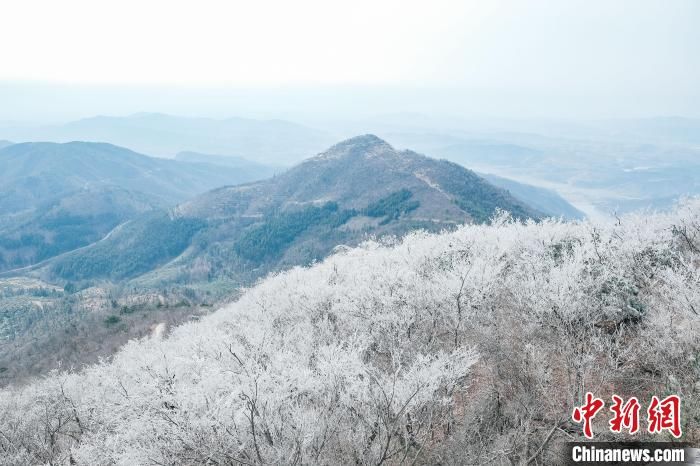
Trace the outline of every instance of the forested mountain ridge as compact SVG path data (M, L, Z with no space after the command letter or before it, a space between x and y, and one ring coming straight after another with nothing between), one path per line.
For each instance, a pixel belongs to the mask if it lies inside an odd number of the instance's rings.
M0 214L22 210L36 201L40 202L89 186L114 185L127 190L140 192L168 204L173 204L218 186L252 180L243 174L205 164L179 162L151 157L120 147L105 143L75 141L66 143L36 142L14 144L0 149L0 180L3 195L0 199Z
M158 335L128 344L112 360L74 373L53 374L29 385L0 390L0 462L7 464L198 464L212 462L223 464L384 464L402 460L420 464L561 464L565 442L585 439L580 425L571 421L571 412L589 390L604 399L673 392L683 399L683 442L700 441L699 368L689 363L699 354L700 262L700 201L695 199L666 214L628 215L613 223L543 221L522 223L500 216L488 225L467 225L445 234L412 233L400 241L367 242L357 249L344 250L309 268L298 268L267 278L232 304L197 322L178 327L166 339ZM608 431L607 416L601 412L592 426L597 437L609 441L629 439ZM666 439L641 430L634 440Z
M130 191L114 186L96 186L82 189L64 194L60 197L40 203L30 210L19 215L9 215L1 217L5 220L0 228L0 272L8 273L13 269L27 267L63 253L91 244L103 238L118 225L143 213L163 207L162 203L140 192Z
M148 226L152 216L133 223L99 245L62 258L45 269L45 276L74 281L98 278L121 279L152 273L147 279L161 280L165 276L182 276L196 260L206 271L206 281L227 278L245 283L270 271L322 259L338 244L356 244L368 235L404 234L414 229L437 231L467 222L485 222L499 209L511 212L515 218L538 218L543 216L501 189L497 188L467 169L446 161L439 161L408 151L398 151L376 136L366 135L347 140L281 174L262 181L216 189L177 206L159 221ZM152 244L156 237L162 254L145 251L141 245ZM167 263L168 271L158 269Z
M243 168L227 167L152 158L123 148L104 143L72 142L63 144L51 143L19 143L0 149L0 271L27 266L67 251L87 245L101 238L119 224L149 210L166 208L195 195L219 186L256 179L261 173Z
M270 179L238 186L225 187L200 196L178 207L177 211L184 215L200 217L226 217L236 215L257 215L269 210L289 210L306 205L319 205L329 200L347 208L360 208L403 189L410 190L420 205L411 214L412 219L426 219L441 223L487 220L496 208L509 211L519 218L542 216L505 191L491 185L468 169L447 161L434 159L409 151L398 151L386 142L373 135L363 135L340 142L319 155L310 158L289 170ZM433 218L434 212L443 210Z

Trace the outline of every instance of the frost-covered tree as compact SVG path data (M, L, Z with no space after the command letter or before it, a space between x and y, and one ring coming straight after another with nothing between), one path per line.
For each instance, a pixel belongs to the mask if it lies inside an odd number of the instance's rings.
M370 241L355 249L343 249L321 263L272 276L246 291L237 302L199 321L175 328L169 336L129 342L112 360L74 372L55 373L27 385L0 391L0 458L7 464L435 464L557 464L560 442L581 436L580 426L568 422L572 407L590 390L603 398L613 393L643 398L652 393L675 392L684 399L684 438L697 441L699 417L700 201L688 201L669 214L629 215L616 224L568 223L552 220L519 224L500 214L490 225L472 225L439 235L416 232L401 240ZM605 419L596 419L598 436L605 438Z

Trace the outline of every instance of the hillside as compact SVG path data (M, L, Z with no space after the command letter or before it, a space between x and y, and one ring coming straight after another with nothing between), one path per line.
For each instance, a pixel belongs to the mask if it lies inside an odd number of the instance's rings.
M103 141L144 153L164 157L172 157L179 152L188 150L209 154L236 154L261 163L280 164L289 164L297 162L310 153L317 153L333 141L325 132L283 120L260 120L241 118L215 119L182 117L157 113L139 113L124 117L110 116L98 116L70 122L63 125L15 129L0 135L14 140L66 142L76 140Z
M126 279L151 271L156 274L143 279L159 281L190 274L193 262L197 262L207 281L223 279L246 283L274 270L311 262L325 257L338 244L354 245L369 235L403 234L418 228L433 231L452 228L466 222L485 222L499 209L509 211L517 218L537 217L541 215L505 191L495 187L467 169L449 162L436 160L408 151L398 151L377 137L366 135L347 140L275 177L254 183L216 189L177 206L158 223L147 227L148 219L134 223L98 245L60 259L44 269L44 277L75 281L99 278ZM140 245L150 244L158 237L160 255ZM177 261L168 262L183 253ZM167 269L158 268L167 263Z
M531 185L520 183L510 179L490 174L483 174L478 174L494 185L507 190L512 194L537 210L549 216L560 217L569 220L583 219L586 215L577 209L556 192L552 190Z
M218 186L257 179L258 173L243 169L152 158L112 145L100 143L73 142L64 144L48 143L19 143L0 149L0 271L29 265L53 256L97 241L119 224L149 210L164 208Z
M111 186L96 186L65 193L60 197L39 204L33 209L20 215L9 215L3 218L3 223L0 227L0 271L27 266L95 242L103 238L118 225L145 212L161 208L163 204L144 194Z
M401 241L364 243L359 249L345 250L307 269L298 268L269 278L246 292L238 301L197 322L181 326L166 337L157 336L130 343L111 360L75 373L54 374L28 386L0 390L0 450L4 464L46 463L55 464L379 464L409 461L415 464L562 464L563 442L584 439L581 426L570 421L573 406L579 405L587 390L606 400L613 394L648 400L651 394L677 393L683 400L683 442L700 441L699 368L689 362L700 352L696 309L700 308L700 241L700 202L696 199L667 214L623 216L618 223L511 222L502 216L490 225L468 225L440 235L413 233ZM607 431L608 414L602 411L593 423L596 438L604 442L627 438ZM634 440L667 440L641 431Z
M202 163L227 167L234 168L240 171L243 171L255 177L254 179L262 179L271 176L279 170L274 167L251 161L243 157L226 155L212 154L206 154L190 151L182 151L175 154L175 160L193 163Z
M0 178L3 194L0 198L0 213L16 211L36 200L43 201L87 186L114 185L130 191L137 191L169 203L177 202L217 186L239 183L253 179L232 169L227 171L210 165L180 162L150 157L111 144L83 142L70 142L65 144L49 143L19 143L0 149Z

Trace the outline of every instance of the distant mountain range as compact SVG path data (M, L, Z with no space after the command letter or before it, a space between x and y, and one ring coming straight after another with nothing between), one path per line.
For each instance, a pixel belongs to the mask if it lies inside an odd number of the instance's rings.
M400 234L415 228L435 230L466 222L487 220L496 208L506 209L518 217L549 215L579 218L581 214L554 193L494 177L491 182L515 193L515 197L460 166L444 161L436 161L409 151L397 151L377 137L371 135L350 139L284 173L257 183L218 189L191 199L207 190L263 178L275 173L276 169L240 157L181 152L172 160L153 158L107 143L22 143L0 148L0 272L22 268L62 256L51 263L49 278L87 280L98 277L124 279L152 271L190 247L194 237L213 244L225 243L227 248L240 242L257 219L264 223L301 221L300 230L279 247L280 256L272 261L265 256L264 265L303 263L325 256L336 243L354 243L364 235ZM376 202L396 203L397 212L361 214ZM331 221L341 222L319 241L312 222ZM139 259L119 258L120 240L143 252ZM100 241L117 226L129 221L106 241ZM111 262L112 258L126 263L121 267ZM163 210L187 200L172 211ZM309 214L314 219L298 220ZM134 237L146 235L141 242Z
M338 244L356 244L369 235L403 234L415 229L434 231L450 228L462 223L487 221L497 209L509 211L517 218L539 217L543 215L506 191L496 187L474 173L454 163L432 159L410 151L398 151L376 136L366 135L347 140L273 178L253 183L216 189L179 205L167 212L149 214L134 220L99 244L61 257L42 269L44 278L73 281L104 279L121 280L142 276L141 280L162 283L188 275L196 262L206 281L228 278L243 284L270 271L323 258Z
M148 157L117 146L101 143L72 142L63 144L51 143L19 143L0 149L0 271L28 265L96 241L117 225L144 212L169 206L216 187L248 181L265 176L259 167L223 167L200 163L190 163Z
M278 165L296 163L310 154L317 153L332 143L334 139L324 132L284 120L260 120L241 118L216 119L183 117L154 113L140 113L124 117L98 116L80 120L61 125L36 127L0 128L0 136L17 141L46 141L65 142L77 140L106 142L125 147L142 153L163 157L172 157L183 149L209 154L229 154L240 155L257 162Z
M253 174L258 178L262 179L273 175L275 173L283 170L280 168L274 168L273 166L257 163L240 156L235 156L212 154L206 154L190 151L183 151L175 154L175 160L193 163L203 163L213 165L219 165L245 171L246 173Z

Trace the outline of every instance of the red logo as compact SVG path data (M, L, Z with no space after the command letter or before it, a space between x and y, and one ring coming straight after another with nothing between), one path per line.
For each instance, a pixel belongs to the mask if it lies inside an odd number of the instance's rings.
M595 398L592 393L588 392L586 394L586 404L583 406L574 408L572 417L575 422L579 423L583 421L583 427L584 435L591 440L593 437L591 424L593 419L599 410L603 408L604 404L603 399Z
M680 423L680 398L676 395L671 395L660 401L658 397L653 396L648 410L648 433L659 433L667 429L675 438L679 438L682 434Z
M656 396L652 396L651 401L647 410L648 428L649 433L661 433L665 430L669 432L676 438L681 437L682 433L680 422L680 398L676 395L671 395L661 400ZM613 403L609 410L614 414L608 424L611 432L620 433L625 429L631 434L638 433L640 426L640 414L641 405L636 397L629 398L626 402L620 397L612 394ZM584 406L575 407L572 414L573 421L577 423L583 423L583 433L588 439L593 439L592 424L593 419L605 404L603 400L595 397L591 392L587 392Z
M614 416L609 422L611 432L621 433L623 428L628 429L630 434L635 434L639 429L639 413L641 406L637 398L632 396L623 406L623 399L614 394L612 397L614 403L609 410L613 412Z

